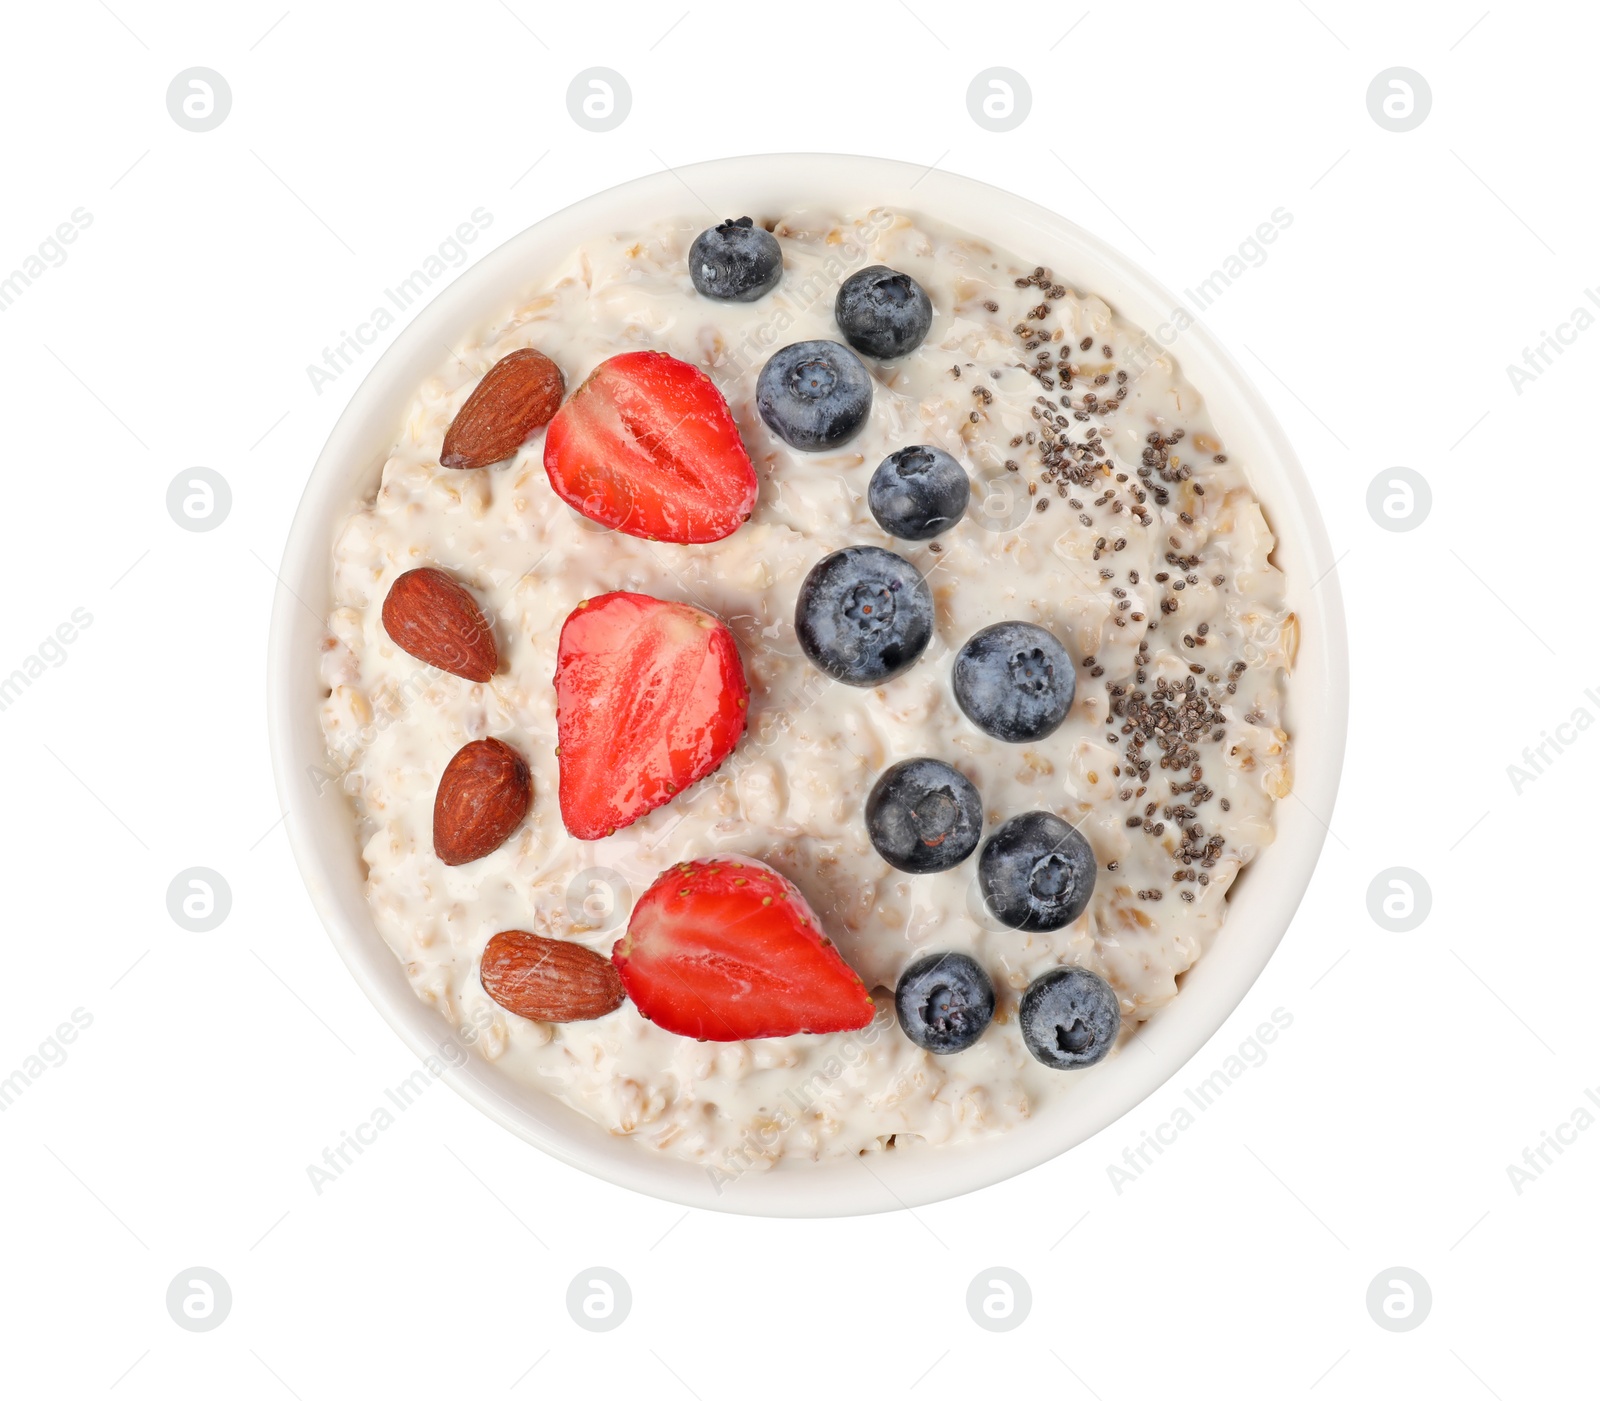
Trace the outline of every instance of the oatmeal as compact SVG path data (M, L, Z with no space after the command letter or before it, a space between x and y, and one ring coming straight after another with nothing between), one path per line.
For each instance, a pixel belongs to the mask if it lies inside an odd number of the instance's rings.
M1274 835L1273 808L1293 784L1283 709L1297 638L1262 509L1173 359L1092 293L939 223L878 209L853 218L806 212L776 220L782 279L750 302L698 295L688 262L697 227L655 224L585 247L439 364L400 425L375 498L354 513L337 539L322 719L330 761L354 807L374 920L419 993L483 1055L618 1134L720 1171L880 1149L914 1150L1003 1132L1082 1082L1028 1052L1017 1019L1025 991L1067 965L1106 980L1115 995L1123 1040L1168 1000L1225 920L1230 883ZM590 1020L545 1022L514 1014L487 994L479 967L491 938L506 930L575 943L609 959L635 903L669 866L736 856L759 860L792 883L879 1008L859 1029L719 1042L682 1037L643 1018L631 1000ZM569 394L619 352L657 350L705 371L725 398L759 483L753 513L724 539L676 545L609 529L568 506L546 477L542 430L498 465L464 472L439 465L447 428L491 366L529 347L558 365ZM563 624L582 602L619 591L690 606L727 624L748 680L748 726L719 767L614 834L580 841L563 822L555 676ZM1095 879L1086 910L1063 928L1033 932L999 922L978 887L978 857L913 876L881 858L862 818L869 794L891 765L934 758L971 782L986 837L1018 814L1049 814L1080 832ZM798 451L770 428L757 404L759 375L777 350L806 341L840 341L834 297L847 277L880 264L911 276L932 302L932 329L900 358L870 359L870 412L843 445ZM794 622L802 583L825 556L858 545L890 550L913 564L932 594L932 635L914 664L878 684L841 684L809 659ZM1039 739L999 739L970 720L951 689L955 657L978 631L1008 620L1035 625L1058 638L1077 673L1070 711ZM435 852L432 823L441 774L466 744L499 739L526 759L533 798L508 840L482 858L447 866ZM449 572L483 607L500 663L487 683L437 670L394 645L380 615L396 578L426 566ZM993 979L993 1024L957 1054L930 1054L896 1026L893 993L902 976L930 952L958 953ZM890 537L869 510L868 484L883 459L911 444L940 450L967 470L972 497L958 523L925 540Z

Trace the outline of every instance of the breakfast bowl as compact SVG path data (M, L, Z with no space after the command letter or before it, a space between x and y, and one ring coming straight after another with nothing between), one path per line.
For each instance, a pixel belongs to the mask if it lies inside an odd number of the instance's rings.
M1262 398L1196 315L1108 245L1043 207L970 179L877 158L814 155L736 157L643 178L590 197L509 239L442 292L407 326L360 384L317 460L284 548L269 647L270 748L291 846L314 905L351 974L409 1047L485 1113L528 1142L589 1174L632 1189L699 1208L784 1216L837 1216L917 1206L987 1186L1052 1159L1092 1136L1143 1101L1199 1051L1239 1004L1281 940L1311 877L1333 808L1344 749L1348 684L1343 615L1333 557L1307 481L1292 449ZM638 1115L634 1108L620 1130L539 1087L537 1075L511 1073L512 1058L499 1056L507 1033L497 1024L481 1038L465 1023L449 987L442 990L407 974L404 923L390 902L382 926L369 899L368 879L377 839L363 846L354 804L338 772L331 767L322 717L330 695L328 651L343 645L328 621L347 600L349 568L342 577L336 564L342 534L355 515L370 507L387 467L408 454L412 460L419 437L415 407L419 385L428 385L437 402L455 394L458 407L467 384L441 381L441 363L457 346L468 358L482 358L482 347L466 343L488 324L519 327L506 313L581 249L646 225L697 229L733 213L765 220L812 209L894 211L899 226L911 217L960 230L968 248L1023 251L1040 262L1032 274L1014 280L1030 293L1045 297L1034 312L1042 324L1051 314L1050 298L1063 309L1084 304L1070 287L1115 310L1118 326L1142 328L1147 358L1181 367L1183 395L1191 385L1198 392L1221 451L1206 460L1234 465L1224 470L1249 506L1249 520L1261 522L1256 537L1263 560L1273 567L1274 588L1281 587L1281 625L1274 628L1270 648L1289 674L1272 752L1283 755L1262 781L1277 801L1261 848L1253 853L1228 889L1225 883L1212 893L1218 911L1226 893L1225 918L1167 978L1167 996L1151 1000L1130 1036L1091 1068L1048 1073L1071 1076L1071 1092L1032 1098L1011 1095L1005 1131L959 1138L959 1141L919 1142L904 1131L881 1135L872 1152L725 1156L707 1162L649 1147L629 1131ZM1170 891L1175 909L1179 900L1205 903L1208 878L1199 868L1213 866L1212 853L1194 850L1195 870L1181 869L1172 875L1180 884ZM1082 503L1068 497L1067 481L1034 500L1035 481L1021 509L1042 514L1053 501L1058 512L1081 511L1086 525L1091 519ZM528 687L537 684L542 698L556 666L554 641L537 655L521 652ZM819 922L838 937L838 921L849 922L855 941L839 940L846 953L863 948L862 935L852 913L840 913L847 901L827 905ZM781 424L763 410L758 420L750 403L735 405L739 431L748 441ZM955 925L983 913L961 908L953 883L936 888L944 892L936 920ZM1017 1016L1003 994L993 1043L1017 1049ZM539 755L534 786L551 812L552 757ZM588 834L599 865L607 843L622 840L603 820ZM887 998L881 999L869 1042L877 1035L896 1038ZM600 510L566 497L582 529L594 529ZM972 386L972 421L995 401L983 382ZM687 872L696 851L673 849L659 864ZM1015 329L1030 351L1049 338L1021 321ZM636 318L625 322L631 351L648 349ZM462 492L449 483L428 499L444 499L462 510ZM720 341L703 351L713 365L725 362L731 353ZM1216 796L1202 785L1200 793L1179 803L1179 822L1194 815L1186 803ZM888 989L894 978L870 970L865 990ZM439 448L432 444L432 465L412 461L412 471L440 473ZM1206 627L1182 643L1204 659ZM1159 837L1163 826L1153 801L1142 822ZM1007 366L1060 389L1041 367ZM948 368L951 380L968 389L959 355ZM1091 430L1083 459L1094 464L1092 450L1109 462ZM510 892L513 903L503 908L506 921L517 917L509 879L497 886L504 898ZM784 877L753 866L747 874L758 883ZM459 864L439 845L436 809L434 847L447 867ZM1151 746L1166 753L1170 739L1163 723ZM1035 421L1059 413L1041 395ZM1110 466L1096 466L1105 476L1107 491L1093 506L1113 496ZM1168 449L1182 434L1151 450L1164 465ZM1087 774L1088 783L1114 789L1097 770ZM1140 890L1138 898L1158 902L1169 892ZM1112 560L1104 538L1094 544L1093 561L1101 563L1101 546ZM601 1079L615 1071L616 1061L605 1061L598 1073ZM971 1088L967 1105L982 1102L981 1086ZM720 1065L710 1054L683 1064ZM769 362L775 346L761 346L757 358ZM610 547L589 535L596 557ZM1090 676L1104 669L1091 670L1092 654L1078 663ZM644 1026L632 1007L616 1013ZM879 382L891 385L896 379L880 365ZM782 662L804 670L797 651ZM675 549L671 544L648 544L653 554ZM554 715L554 703L538 702L539 713ZM619 953L617 966L629 977L628 959ZM1188 470L1161 480L1187 482ZM1185 669L1198 675L1207 670L1198 661ZM519 633L510 642L525 650L527 639ZM1107 717L1096 714L1100 729L1113 728ZM1082 348L1088 356L1097 348L1085 336ZM1189 869L1191 853L1185 843L1182 866ZM1100 580L1111 580L1113 571L1100 566ZM559 337L559 324L545 323L552 337ZM1167 501L1163 486L1154 489L1157 502ZM649 1041L630 1043L636 1057ZM568 832L580 833L564 809ZM859 531L838 543L860 543ZM902 353L889 345L882 353L889 358ZM1117 374L1118 385L1130 382L1126 370ZM489 986L488 964L481 973L484 988ZM615 1010L616 1002L584 1014ZM1112 379L1110 374L1095 376L1097 386ZM1198 762L1188 790L1199 783ZM1207 585L1191 575L1197 593ZM782 1064L781 1052L773 1052L771 1064ZM608 598L638 598L636 594L610 594ZM475 509L487 509L480 491ZM1128 817L1127 827L1140 825L1139 817ZM1072 557L1086 568L1090 556ZM1115 732L1104 735L1108 744L1118 741ZM766 853L752 849L747 855L761 859ZM492 1043L496 1055L478 1053ZM419 789L411 807L422 808ZM442 870L426 879L445 881ZM754 388L755 364L746 381ZM1136 484L1128 489L1143 504ZM432 862L433 850L416 859ZM1245 718L1260 726L1257 712ZM1292 735L1292 765L1286 753Z

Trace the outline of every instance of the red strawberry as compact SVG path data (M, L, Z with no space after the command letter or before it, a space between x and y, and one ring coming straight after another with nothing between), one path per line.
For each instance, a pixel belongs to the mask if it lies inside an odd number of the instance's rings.
M750 857L733 856L683 863L663 872L634 906L626 935L613 948L612 959L638 1012L667 1031L707 1041L724 1041L859 1029L870 1022L876 1008L861 979L837 953L799 891L779 874Z
M570 834L589 841L609 835L665 803L716 768L731 751L746 727L749 690L733 635L723 622L699 608L628 592L613 592L580 603L562 626L555 677L560 767L559 799L563 820Z
M552 419L547 430L543 462L554 491L576 510L595 521L634 536L680 544L714 541L730 535L751 515L757 495L757 477L722 394L703 371L658 351L639 351L616 356L600 364Z

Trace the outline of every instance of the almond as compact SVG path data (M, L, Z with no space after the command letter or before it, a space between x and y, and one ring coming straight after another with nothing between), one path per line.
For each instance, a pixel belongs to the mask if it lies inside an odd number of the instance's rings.
M493 935L483 952L480 971L482 985L494 1001L517 1016L544 1022L568 1022L594 1019L608 1014L623 1003L625 995L620 977L610 961L583 945L539 936L520 930L508 930Z
M468 743L453 756L440 779L436 795L433 822L433 843L436 854L446 865L458 866L480 859L498 849L527 814L532 795L531 773L522 755L501 740L489 738Z
M473 596L446 572L426 566L406 572L394 581L383 604L382 619L387 635L404 651L431 665L474 682L488 682L498 668L499 660L493 632Z
M549 423L559 407L564 393L564 378L558 366L541 352L530 348L512 352L493 365L457 413L445 435L439 463L449 469L475 469L510 458L535 431Z

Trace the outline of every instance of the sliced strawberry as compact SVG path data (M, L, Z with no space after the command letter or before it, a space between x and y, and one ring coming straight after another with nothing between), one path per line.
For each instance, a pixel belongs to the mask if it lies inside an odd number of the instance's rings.
M707 1041L727 1041L858 1029L869 1024L875 1006L861 979L837 953L799 891L782 876L751 857L733 856L682 863L662 873L635 905L626 934L614 947L611 957L638 1012L667 1031Z
M570 834L589 841L607 836L665 803L720 765L746 729L749 689L734 639L726 624L699 608L629 592L613 592L582 602L567 618L560 635L555 678L560 767L559 799L563 820Z
M547 430L543 462L554 491L576 510L595 521L634 536L680 544L714 541L730 535L751 515L757 495L757 477L722 394L702 370L658 351L639 351L616 356L600 364L552 419Z

